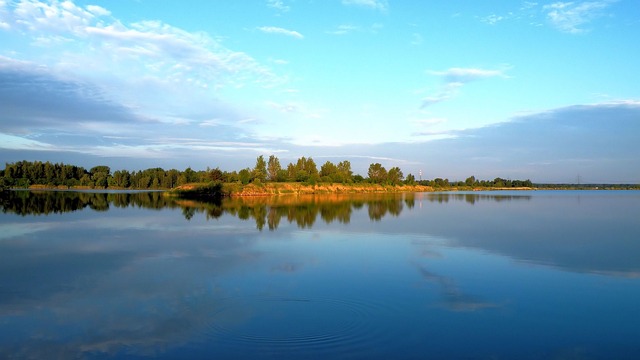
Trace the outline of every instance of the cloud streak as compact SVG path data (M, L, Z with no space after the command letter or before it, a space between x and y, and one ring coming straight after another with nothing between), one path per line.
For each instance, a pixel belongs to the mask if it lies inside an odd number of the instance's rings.
M264 27L260 27L257 29L265 33L272 34L278 34L293 37L299 39L303 39L304 37L302 34L296 31L286 29L278 27L268 26L262 26Z
M457 96L465 84L485 79L497 77L507 77L504 70L493 70L478 68L463 68L456 67L441 71L437 71L431 70L427 71L428 74L437 76L441 78L443 82L439 90L435 93L423 98L421 108L423 108L445 101L449 100Z
M286 5L282 0L267 0L267 6L281 12L287 12L290 10L290 6Z
M581 2L557 2L543 6L543 10L546 11L547 18L554 27L563 32L574 34L582 33L587 31L584 26L596 19L603 16L603 10L608 7L613 1L583 1Z
M388 10L388 2L385 0L342 0L342 4L349 6L357 6L364 7L384 12Z

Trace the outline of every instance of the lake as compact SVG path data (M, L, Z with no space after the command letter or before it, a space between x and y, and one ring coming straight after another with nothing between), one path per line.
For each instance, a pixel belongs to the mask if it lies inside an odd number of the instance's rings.
M640 191L519 191L499 192L291 196L230 199L207 203L169 198L160 193L12 192L3 195L0 205L0 358L75 359L149 358L256 359L636 359L640 358Z

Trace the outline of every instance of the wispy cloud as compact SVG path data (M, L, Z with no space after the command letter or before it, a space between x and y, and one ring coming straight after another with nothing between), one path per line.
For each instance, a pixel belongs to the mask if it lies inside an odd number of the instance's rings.
M619 0L595 0L591 1L559 1L543 5L536 2L525 1L518 7L507 12L490 14L482 17L476 17L482 22L489 25L494 25L504 21L525 21L534 26L541 26L544 18L549 24L560 31L573 34L583 33L590 30L585 26L599 18L606 16L605 9Z
M69 2L44 2L21 0L3 9L2 20L14 31L20 31L35 44L47 45L48 58L56 62L55 67L61 71L67 69L76 74L86 68L86 64L92 64L91 71L82 74L93 78L105 76L112 82L117 79L127 82L144 77L157 79L159 83L169 80L174 88L177 83L206 87L213 83L217 88L229 84L236 86L240 83L256 82L264 84L276 80L272 72L245 53L233 51L225 47L216 39L199 32L191 32L157 21L144 21L126 24L110 16L110 11L98 6L81 7ZM70 45L86 49L80 53L72 53L67 50Z
M603 10L607 8L613 1L609 0L603 1L569 2L556 2L548 5L544 5L543 9L546 13L548 19L552 25L561 31L574 34L581 33L587 31L584 26L594 20L604 15Z
M290 10L290 6L286 5L282 0L267 0L267 6L281 12L287 12Z
M354 32L360 29L359 28L359 27L353 25L343 24L338 26L334 29L326 32L326 33L334 35L343 35Z
M245 53L229 49L218 39L201 32L190 32L159 21L144 21L127 24L113 17L110 11L98 6L81 7L71 2L20 0L9 3L0 0L0 20L8 25L0 30L17 33L32 47L46 46L45 56L37 55L37 51L15 51L23 56L21 60L0 56L0 83L11 86L0 86L0 131L13 137L12 147L29 147L31 139L56 149L68 149L79 144L98 146L117 146L125 150L130 144L123 140L112 139L109 144L98 144L102 135L121 136L134 133L141 137L154 138L164 131L186 133L196 128L198 135L211 140L225 137L229 139L250 138L253 131L244 123L241 127L238 121L257 115L223 102L217 97L223 89L247 88L251 90L277 87L287 81L277 76L267 67ZM219 124L211 122L207 123L208 119L220 119ZM142 152L152 155L162 151L155 148L153 152ZM164 150L163 155L169 157L170 150ZM30 149L44 148L43 145L34 146ZM77 53L69 49L84 49ZM96 152L81 150L89 155Z
M459 68L455 67L442 71L438 71L430 70L426 72L429 74L434 75L442 78L443 82L439 90L435 93L423 98L421 108L423 108L451 99L457 96L463 86L467 83L494 77L507 77L504 70L493 70L477 68Z
M506 76L503 70L492 70L477 68L461 68L456 67L441 71L435 71L431 70L427 72L430 74L440 76L448 83L466 83L482 79L494 77L504 77Z
M289 36L300 39L303 39L304 37L302 34L296 31L286 29L278 27L268 26L262 26L264 27L260 27L257 29L265 33L278 34Z
M458 93L460 88L462 87L463 83L457 82L451 82L449 83L443 84L437 92L424 98L423 97L421 109L444 101L454 98Z
M424 40L422 35L418 33L413 33L411 37L411 39L410 44L416 46L420 45L422 44Z
M388 2L385 0L342 0L342 4L347 5L352 5L366 7L377 10L382 11L387 11L388 7Z
M506 18L500 15L492 14L481 18L481 21L490 25L494 25L499 22L505 19Z

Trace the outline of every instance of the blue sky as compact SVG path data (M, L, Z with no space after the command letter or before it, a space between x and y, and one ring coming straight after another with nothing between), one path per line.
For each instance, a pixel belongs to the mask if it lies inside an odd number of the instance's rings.
M151 167L237 170L254 165L256 156L276 154L284 165L302 156L312 156L317 164L350 160L355 171L364 175L370 163L379 162L386 167L398 166L407 174L463 180L470 175L489 180L498 177L547 182L593 182L640 183L640 70L640 5L634 0L552 1L467 1L463 2L378 0L133 1L0 1L0 133L0 161L41 160L136 170Z

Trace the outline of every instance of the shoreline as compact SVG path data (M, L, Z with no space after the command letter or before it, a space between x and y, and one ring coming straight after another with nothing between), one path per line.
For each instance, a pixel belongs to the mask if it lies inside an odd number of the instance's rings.
M469 192L492 191L542 191L546 190L555 191L566 190L570 191L589 190L639 190L633 186L616 184L584 185L572 185L560 186L556 185L527 187L436 187L416 184L386 185L367 183L347 184L325 183L312 184L283 182L270 182L258 184L252 183L245 185L237 183L219 183L215 184L195 183L188 184L169 189L138 189L113 187L103 188L95 188L84 186L57 186L33 185L26 188L10 188L5 190L18 191L22 190L35 191L84 191L109 192L113 191L132 192L148 191L153 192L165 192L170 196L201 197L258 197L296 195L349 194L411 193L434 192Z

